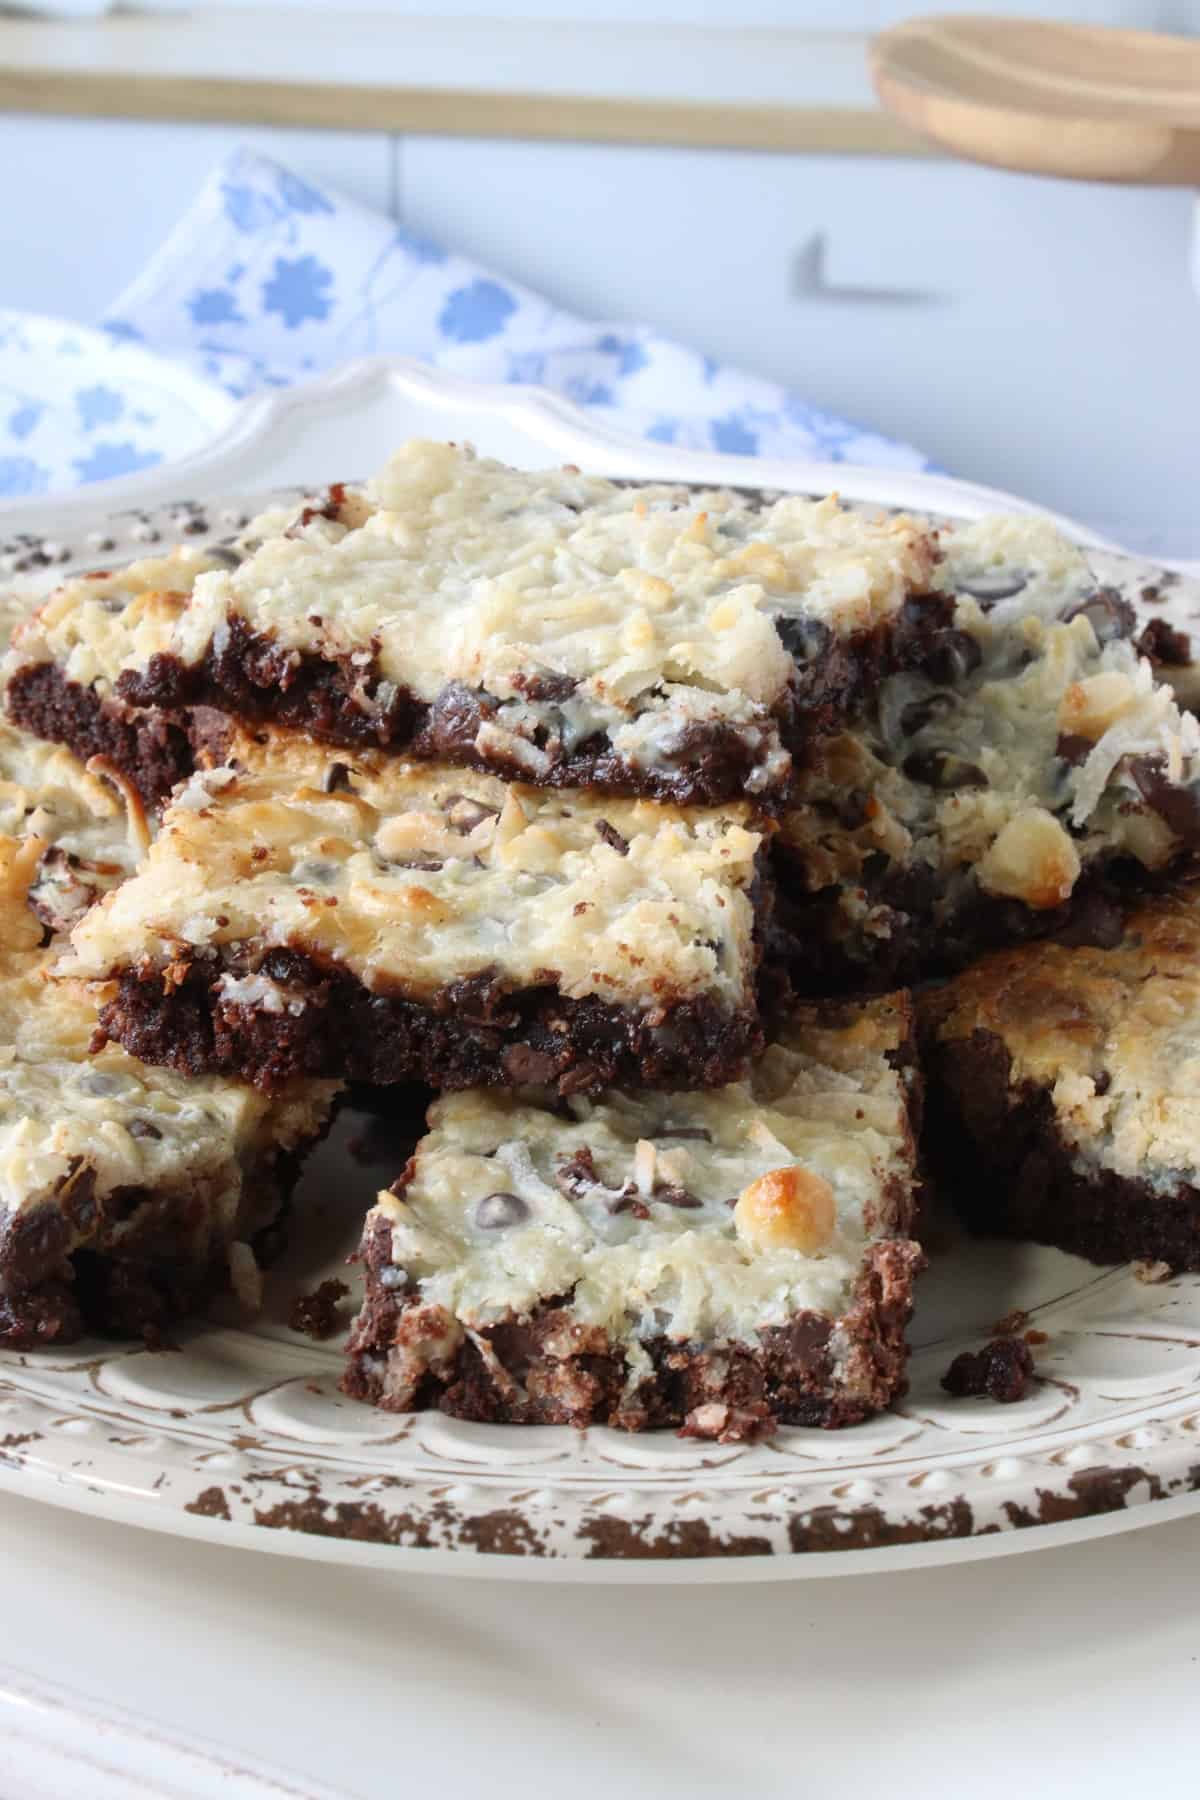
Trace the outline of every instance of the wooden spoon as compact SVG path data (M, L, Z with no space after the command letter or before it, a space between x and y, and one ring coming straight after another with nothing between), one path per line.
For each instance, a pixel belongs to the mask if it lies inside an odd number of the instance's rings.
M916 18L879 34L872 45L872 74L879 97L902 121L960 156L1005 168L1077 179L1200 187L1200 40L1133 31L978 16Z

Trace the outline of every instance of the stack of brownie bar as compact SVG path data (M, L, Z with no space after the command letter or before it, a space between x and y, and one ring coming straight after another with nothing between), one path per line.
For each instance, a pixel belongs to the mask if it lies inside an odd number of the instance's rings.
M83 983L57 976L66 935L100 897L130 878L149 844L150 826L132 773L101 754L82 757L0 721L0 1283L0 1343L18 1348L70 1343L87 1329L156 1339L174 1320L228 1290L251 1308L259 1296L260 1268L276 1241L304 1152L326 1126L338 1087L331 1081L298 1079L265 1093L219 1075L195 1079L141 1063L114 1044L97 1044L95 1002ZM179 605L207 559L183 552L86 585L91 595L137 608L151 592ZM5 640L26 609L6 603L0 624ZM73 584L51 603L83 592Z
M153 1141L169 1171L157 1188L77 1158L14 1203L0 1255L13 1343L90 1325L140 1328L211 1290L217 1265L253 1286L255 1233L280 1207L249 1208L263 1146L290 1169L344 1082L373 1083L379 1108L414 1079L441 1091L413 1156L365 1216L363 1306L350 1340L347 1391L380 1405L503 1422L664 1426L723 1440L863 1419L902 1391L913 1288L921 1083L912 985L966 970L925 1001L940 1143L987 1135L966 1070L1011 1015L987 997L1024 977L988 972L1077 957L1106 997L1085 1052L1060 1068L1016 1041L987 1061L988 1121L1004 1136L1005 1093L1029 1121L1015 1179L1059 1156L1075 1214L1126 1176L1101 1151L1082 1169L1058 1089L1109 1076L1096 1113L1129 1162L1124 1075L1103 1065L1131 1008L1146 917L1191 918L1187 898L1144 896L1180 876L1200 841L1200 729L1166 678L1190 667L1186 642L1094 576L1085 556L1037 519L948 526L792 496L607 482L572 469L523 474L448 444L412 443L367 487L338 486L217 553L69 583L16 627L5 670L9 734L27 758L55 758L131 838L118 857L90 814L84 836L13 824L13 905L53 940L27 952L43 992L97 1020L69 1076L122 1146L149 1107L200 1110L240 1174L214 1223L213 1176L180 1168L176 1117ZM1138 1238L1073 1229L1059 1240L1137 1250ZM14 1135L37 1136L28 1080L14 1099ZM205 1276L171 1283L172 1236ZM149 1205L147 1247L122 1248ZM140 1280L158 1309L125 1301Z

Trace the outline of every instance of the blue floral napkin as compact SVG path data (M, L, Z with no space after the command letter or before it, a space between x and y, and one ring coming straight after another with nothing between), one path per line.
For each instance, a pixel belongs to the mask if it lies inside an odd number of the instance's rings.
M919 452L824 411L774 383L723 366L641 325L608 325L578 319L510 280L496 276L364 207L301 179L267 158L242 150L219 167L151 263L117 301L103 323L109 334L175 358L238 398L264 386L297 383L345 360L376 352L400 352L465 376L491 381L543 384L627 431L661 442L726 452L824 459L920 470L930 466Z

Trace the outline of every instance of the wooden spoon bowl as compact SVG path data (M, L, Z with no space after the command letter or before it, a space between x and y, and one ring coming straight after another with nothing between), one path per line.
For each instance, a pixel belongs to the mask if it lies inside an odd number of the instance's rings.
M883 32L872 45L872 76L880 99L905 123L961 157L1014 170L1087 180L1200 187L1200 40L1092 26L972 16L918 18Z

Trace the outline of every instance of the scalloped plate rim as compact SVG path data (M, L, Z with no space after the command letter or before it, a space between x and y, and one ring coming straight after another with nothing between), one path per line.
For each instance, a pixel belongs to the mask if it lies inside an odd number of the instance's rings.
M0 1463L0 1491L108 1522L234 1549L362 1568L404 1579L413 1574L469 1579L661 1586L831 1578L903 1573L1063 1548L1196 1516L1200 1511L1200 1491L1140 1504L1134 1507L1030 1528L902 1545L803 1553L633 1559L519 1556L375 1543L211 1518L177 1509L158 1509L113 1490L105 1491Z
M1034 511L1052 519L1076 541L1110 549L1120 548L1088 527L1007 491L947 476L854 464L730 455L658 444L618 430L548 389L534 385L483 383L396 354L354 359L309 382L258 393L239 403L227 425L196 451L153 470L94 484L73 493L0 502L0 525L19 514L33 527L52 519L174 501L201 487L211 492L231 465L283 433L292 414L336 408L385 382L417 400L507 418L558 454L584 453L597 472L622 472L651 479L702 481L717 485L745 483L815 492L838 491L848 498L975 518L996 510Z

